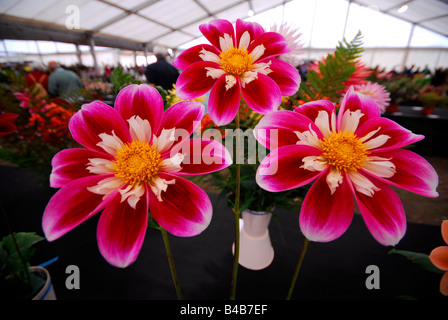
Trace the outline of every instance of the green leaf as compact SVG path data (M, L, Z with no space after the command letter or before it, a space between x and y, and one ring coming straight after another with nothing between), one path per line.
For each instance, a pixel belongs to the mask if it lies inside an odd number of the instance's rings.
M388 254L399 254L407 258L414 263L418 265L424 269L431 272L440 273L446 272L435 267L432 263L429 258L429 255L423 253L419 253L410 251L391 249Z
M28 271L30 265L30 261L36 250L32 246L45 239L33 232L20 232L14 234L15 239L20 251L20 255L17 249L11 235L9 235L3 238L0 244L0 252L1 264L0 264L2 273L14 275L24 280ZM25 263L22 261L22 257Z
M119 67L115 68L112 73L110 78L111 82L113 85L115 93L116 94L122 89L126 86L131 84L138 83L138 82L132 74L126 73L124 71L123 67Z
M160 230L161 227L157 224L150 213L149 211L148 213L148 226L155 229Z

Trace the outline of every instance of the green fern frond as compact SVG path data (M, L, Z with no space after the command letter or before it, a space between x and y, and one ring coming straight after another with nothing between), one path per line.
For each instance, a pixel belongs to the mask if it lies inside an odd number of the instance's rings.
M360 30L355 37L349 43L346 39L339 41L334 54L329 54L317 64L317 70L310 70L306 76L306 81L303 81L298 91L297 98L306 102L325 98L337 102L339 99L340 92L345 87L344 82L347 81L356 70L355 61L361 57L363 50L362 34Z

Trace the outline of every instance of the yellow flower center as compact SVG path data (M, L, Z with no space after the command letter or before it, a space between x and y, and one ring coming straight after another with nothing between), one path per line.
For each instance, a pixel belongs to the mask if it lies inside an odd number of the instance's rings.
M346 132L332 132L329 138L322 139L322 146L323 156L329 165L334 167L339 171L347 171L349 170L356 171L361 167L369 153L366 149L367 149L354 133L345 131Z
M251 57L246 50L238 48L230 48L220 54L221 59L221 67L226 73L237 76L241 75L246 72L251 70L253 66Z
M161 156L154 146L141 141L133 141L125 145L119 150L117 151L117 155L115 158L116 163L115 168L117 172L115 176L120 178L130 185L142 184L140 183L151 181L158 172L161 162Z

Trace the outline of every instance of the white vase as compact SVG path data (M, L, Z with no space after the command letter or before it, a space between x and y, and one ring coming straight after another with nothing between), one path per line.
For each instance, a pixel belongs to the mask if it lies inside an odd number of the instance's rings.
M272 263L274 256L274 250L272 246L268 229L272 215L270 212L258 212L246 210L242 214L242 219L240 219L240 235L239 264L244 267L251 270L261 270L267 267Z
M54 289L52 283L50 275L47 269L39 266L34 266L30 267L30 272L38 273L39 275L45 279L46 279L45 283L41 290L31 299L34 300L56 300L56 297Z

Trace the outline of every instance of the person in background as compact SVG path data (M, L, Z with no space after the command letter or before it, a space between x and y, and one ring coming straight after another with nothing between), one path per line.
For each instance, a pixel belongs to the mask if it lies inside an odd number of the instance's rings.
M148 83L149 83L155 86L160 86L166 90L171 90L176 82L179 76L179 72L177 68L167 61L166 58L169 55L167 50L160 46L154 46L154 53L157 57L157 61L153 64L149 64L146 68L145 73Z
M48 84L48 92L51 96L55 96L59 97L71 91L77 90L83 88L83 84L77 74L72 71L62 68L58 63L54 61L50 61L48 65L51 73L49 77Z

